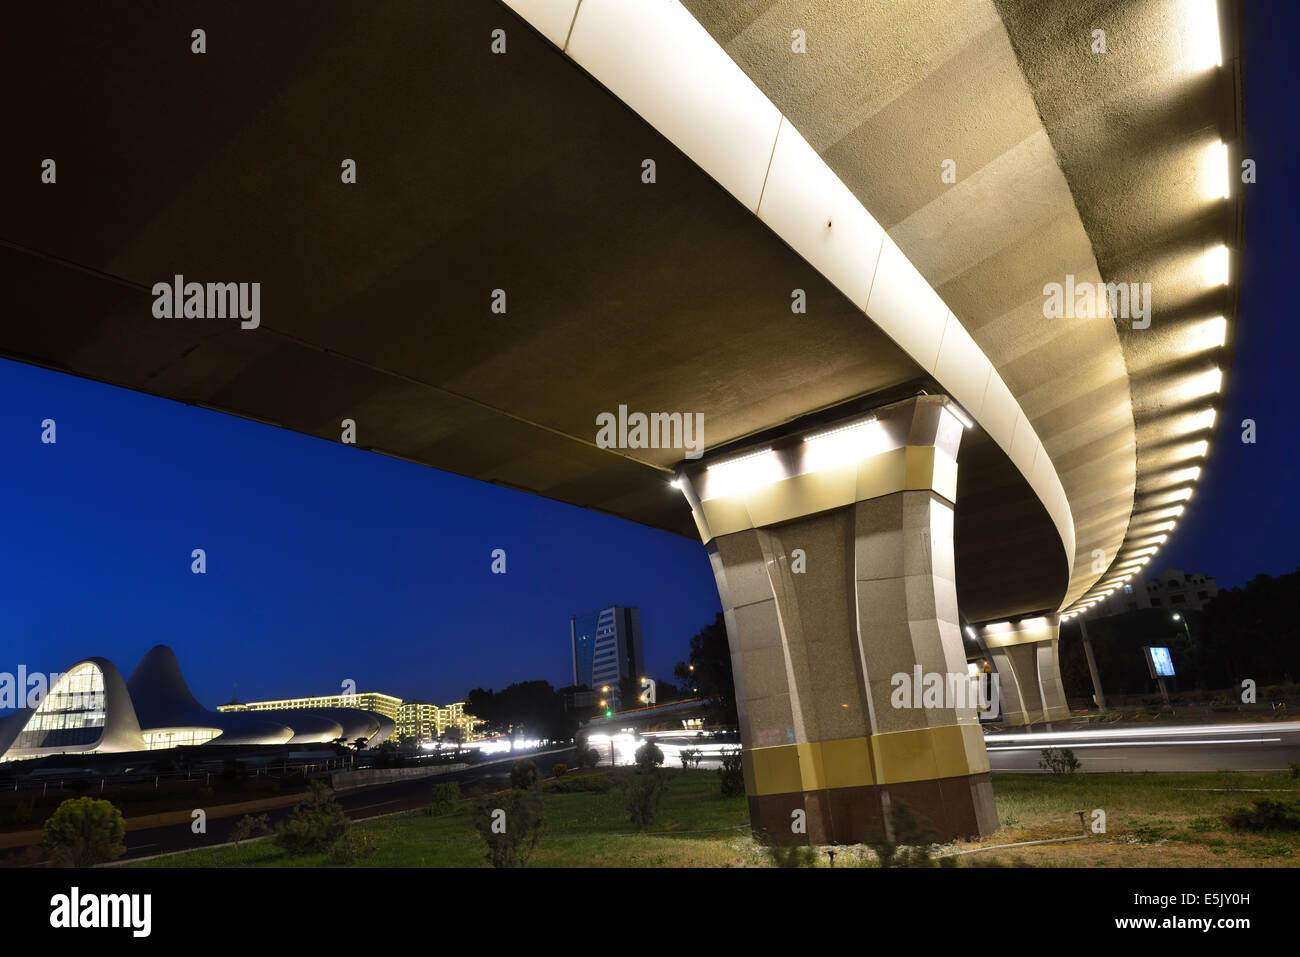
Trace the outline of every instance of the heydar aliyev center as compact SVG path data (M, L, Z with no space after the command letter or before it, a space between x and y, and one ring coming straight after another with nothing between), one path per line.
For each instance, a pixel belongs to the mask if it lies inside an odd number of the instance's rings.
M96 657L79 661L60 677L35 708L24 708L0 721L0 761L68 753L116 753L164 749L184 745L269 745L327 743L342 738L349 742L363 737L371 747L383 742L396 729L394 720L369 710L330 707L248 712L218 712L206 710L190 693L171 648L158 644L146 654L126 681L111 661Z

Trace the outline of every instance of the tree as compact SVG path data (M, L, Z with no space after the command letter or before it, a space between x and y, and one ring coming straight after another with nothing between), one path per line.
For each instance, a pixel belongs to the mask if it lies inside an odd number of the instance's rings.
M664 704L693 696L691 692L682 690L674 683L659 677L656 681L657 704Z
M494 868L524 867L539 841L544 819L544 807L541 791L512 789L508 792L484 798L474 806L473 823L488 845L487 858Z
M520 734L541 739L566 740L573 738L577 728L577 715L565 708L564 697L543 679L511 684L500 692L475 688L466 695L466 710L485 722L484 729L490 733L503 734Z
M637 749L635 756L636 770L626 783L625 798L632 826L638 830L644 830L656 821L664 792L667 787L667 775L658 767L665 761L662 751L653 741L647 741Z
M44 824L44 844L57 865L75 867L86 867L117 858L126 851L122 841L125 831L125 823L122 813L110 801L86 797L64 800Z
M738 723L738 717L730 651L723 615L719 613L713 623L705 627L691 639L689 662L679 662L674 669L674 676L683 683L683 688L707 701L711 722L732 727Z

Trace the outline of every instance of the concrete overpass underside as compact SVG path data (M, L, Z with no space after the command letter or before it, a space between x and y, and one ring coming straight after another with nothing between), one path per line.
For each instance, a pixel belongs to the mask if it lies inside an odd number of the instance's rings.
M1028 721L1063 713L1053 682L1056 625L1148 561L1194 486L1230 361L1238 285L1206 278L1206 252L1224 244L1232 279L1240 253L1240 189L1218 196L1217 143L1242 156L1235 8L1162 0L1104 3L644 0L468 0L438 4L277 4L254 17L181 3L23 9L0 43L6 63L40 82L2 107L11 146L1 157L0 268L9 284L0 355L338 441L349 418L362 448L579 505L711 543L737 667L754 823L780 839L772 809L812 808L809 840L853 840L880 825L891 794L917 801L951 834L995 826L979 727L969 708L884 716L880 667L962 668L961 623L981 623L994 645L1033 640L1035 653L999 656L1023 694ZM746 499L744 519L708 532L707 466L770 447L788 458L780 505ZM261 321L156 318L153 287L180 274L189 282L260 282ZM618 410L703 414L705 458L695 463L680 448L600 448L595 419ZM891 439L831 493L791 440L874 414ZM1045 318L1044 285L1151 282L1149 328L1106 312ZM927 515L900 568L866 579L870 537ZM798 527L839 563L833 577L781 578ZM758 578L725 556L729 534L768 554ZM740 587L775 615L758 626L727 596ZM1203 64L1205 17L1217 22L1222 65ZM871 608L858 584L897 577ZM973 421L958 437L940 407ZM1090 53L1095 27L1107 29L1107 53ZM190 52L194 27L206 29L207 53ZM831 628L835 649L800 638ZM57 182L41 182L43 159L57 160ZM356 160L356 184L341 183L343 160ZM793 290L805 292L807 314L791 312ZM495 29L505 29L507 52L492 52ZM644 159L656 161L654 185L642 182ZM492 312L494 290L505 291L506 314ZM835 717L816 712L834 694Z

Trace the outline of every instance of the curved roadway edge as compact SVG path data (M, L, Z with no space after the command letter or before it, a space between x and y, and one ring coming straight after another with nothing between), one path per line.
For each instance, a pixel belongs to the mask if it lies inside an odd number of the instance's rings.
M686 154L838 288L946 390L1012 459L1048 512L1060 536L1070 576L1074 581L1076 536L1070 504L1055 467L1027 416L989 358L899 247L780 111L677 0L502 0L507 5Z

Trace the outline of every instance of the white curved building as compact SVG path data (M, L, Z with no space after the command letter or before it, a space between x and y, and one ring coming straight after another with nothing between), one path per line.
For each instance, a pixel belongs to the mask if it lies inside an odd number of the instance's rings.
M0 761L69 753L116 753L164 749L185 745L264 745L328 743L341 738L351 742L363 737L375 746L390 736L397 726L391 717L352 707L249 712L222 712L205 710L189 691L172 650L160 644L149 650L126 681L110 660L96 657L79 661L60 677L37 707L21 709L0 722Z

